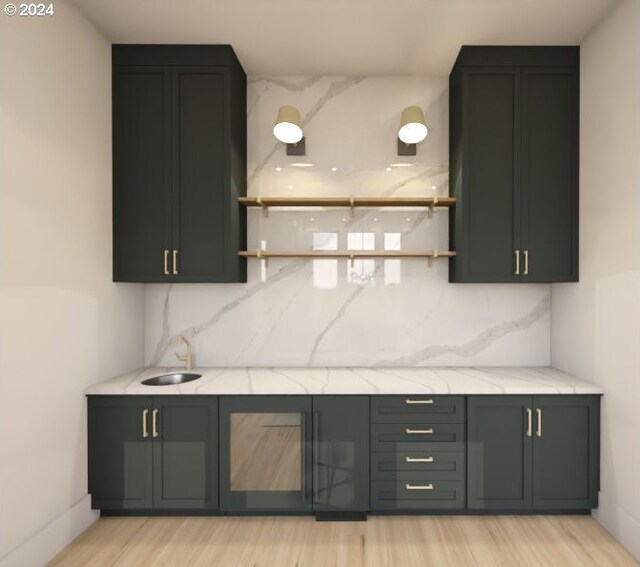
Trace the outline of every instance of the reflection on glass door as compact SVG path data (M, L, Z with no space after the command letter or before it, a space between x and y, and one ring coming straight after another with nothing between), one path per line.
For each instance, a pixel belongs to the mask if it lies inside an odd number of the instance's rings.
M220 500L222 511L262 510L266 511L293 510L302 511L311 510L312 501L312 449L311 396L262 396L248 395L244 396L225 396L220 399Z
M300 413L232 413L230 417L231 439L230 456L230 491L302 491L302 417Z

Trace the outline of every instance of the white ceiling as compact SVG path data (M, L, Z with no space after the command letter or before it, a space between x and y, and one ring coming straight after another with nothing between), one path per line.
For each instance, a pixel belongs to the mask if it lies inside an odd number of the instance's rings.
M545 44L554 45L579 44L589 30L619 0L71 0L113 43L227 43L233 46L248 74L289 75L396 75L419 74L447 76L461 44Z

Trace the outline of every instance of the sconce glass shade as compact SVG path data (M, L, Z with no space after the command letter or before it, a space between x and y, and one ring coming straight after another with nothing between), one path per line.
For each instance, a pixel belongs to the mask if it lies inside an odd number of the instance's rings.
M422 141L427 137L428 131L425 121L423 112L421 108L417 106L411 106L406 108L402 111L400 128L398 132L398 136L403 143L410 144L416 144Z
M273 131L275 137L280 141L287 144L294 144L300 141L303 137L303 132L301 125L300 113L297 108L287 105L279 108L278 116Z

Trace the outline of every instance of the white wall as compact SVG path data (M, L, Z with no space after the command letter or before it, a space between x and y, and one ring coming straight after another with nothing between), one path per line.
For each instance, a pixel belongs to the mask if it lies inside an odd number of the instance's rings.
M594 516L640 559L640 161L640 1L625 0L602 22L594 29L581 46L580 279L579 284L558 284L552 286L552 365L603 385L606 391L602 404L602 470L600 507Z
M54 17L36 18L0 17L2 79L1 94L2 162L0 208L0 451L0 566L28 567L42 565L96 518L88 503L86 464L86 414L83 390L90 384L142 365L142 287L111 283L111 179L110 44L65 0L56 0Z
M177 334L185 334L194 341L196 364L239 366L450 365L548 365L550 360L550 285L449 285L447 260L436 260L430 269L425 260L357 260L352 270L348 260L271 260L264 270L259 260L249 260L249 284L150 285L145 288L145 359L148 364L176 365L171 344ZM248 88L248 193L255 196L415 196L448 195L448 79L436 77L263 77L250 77ZM393 211L358 209L353 219L347 210L338 210L291 212L272 210L266 219L258 210L249 211L248 230L249 249L263 246L270 251L307 250L317 247L347 250L349 234L370 234L373 248L384 251L386 233L405 251L448 250L448 212L437 212L430 219L424 210ZM271 130L280 104L297 104L305 124L307 155L302 158L286 157L284 146L275 140ZM414 158L398 158L396 147L397 129L402 108L413 103L425 108L429 134ZM302 161L312 167L296 167Z

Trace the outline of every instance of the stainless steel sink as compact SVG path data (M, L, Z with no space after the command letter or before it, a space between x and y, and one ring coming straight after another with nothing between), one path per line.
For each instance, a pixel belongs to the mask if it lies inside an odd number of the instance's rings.
M170 373L157 376L147 379L142 382L143 385L152 386L174 385L186 383L200 378L203 375L195 373Z

